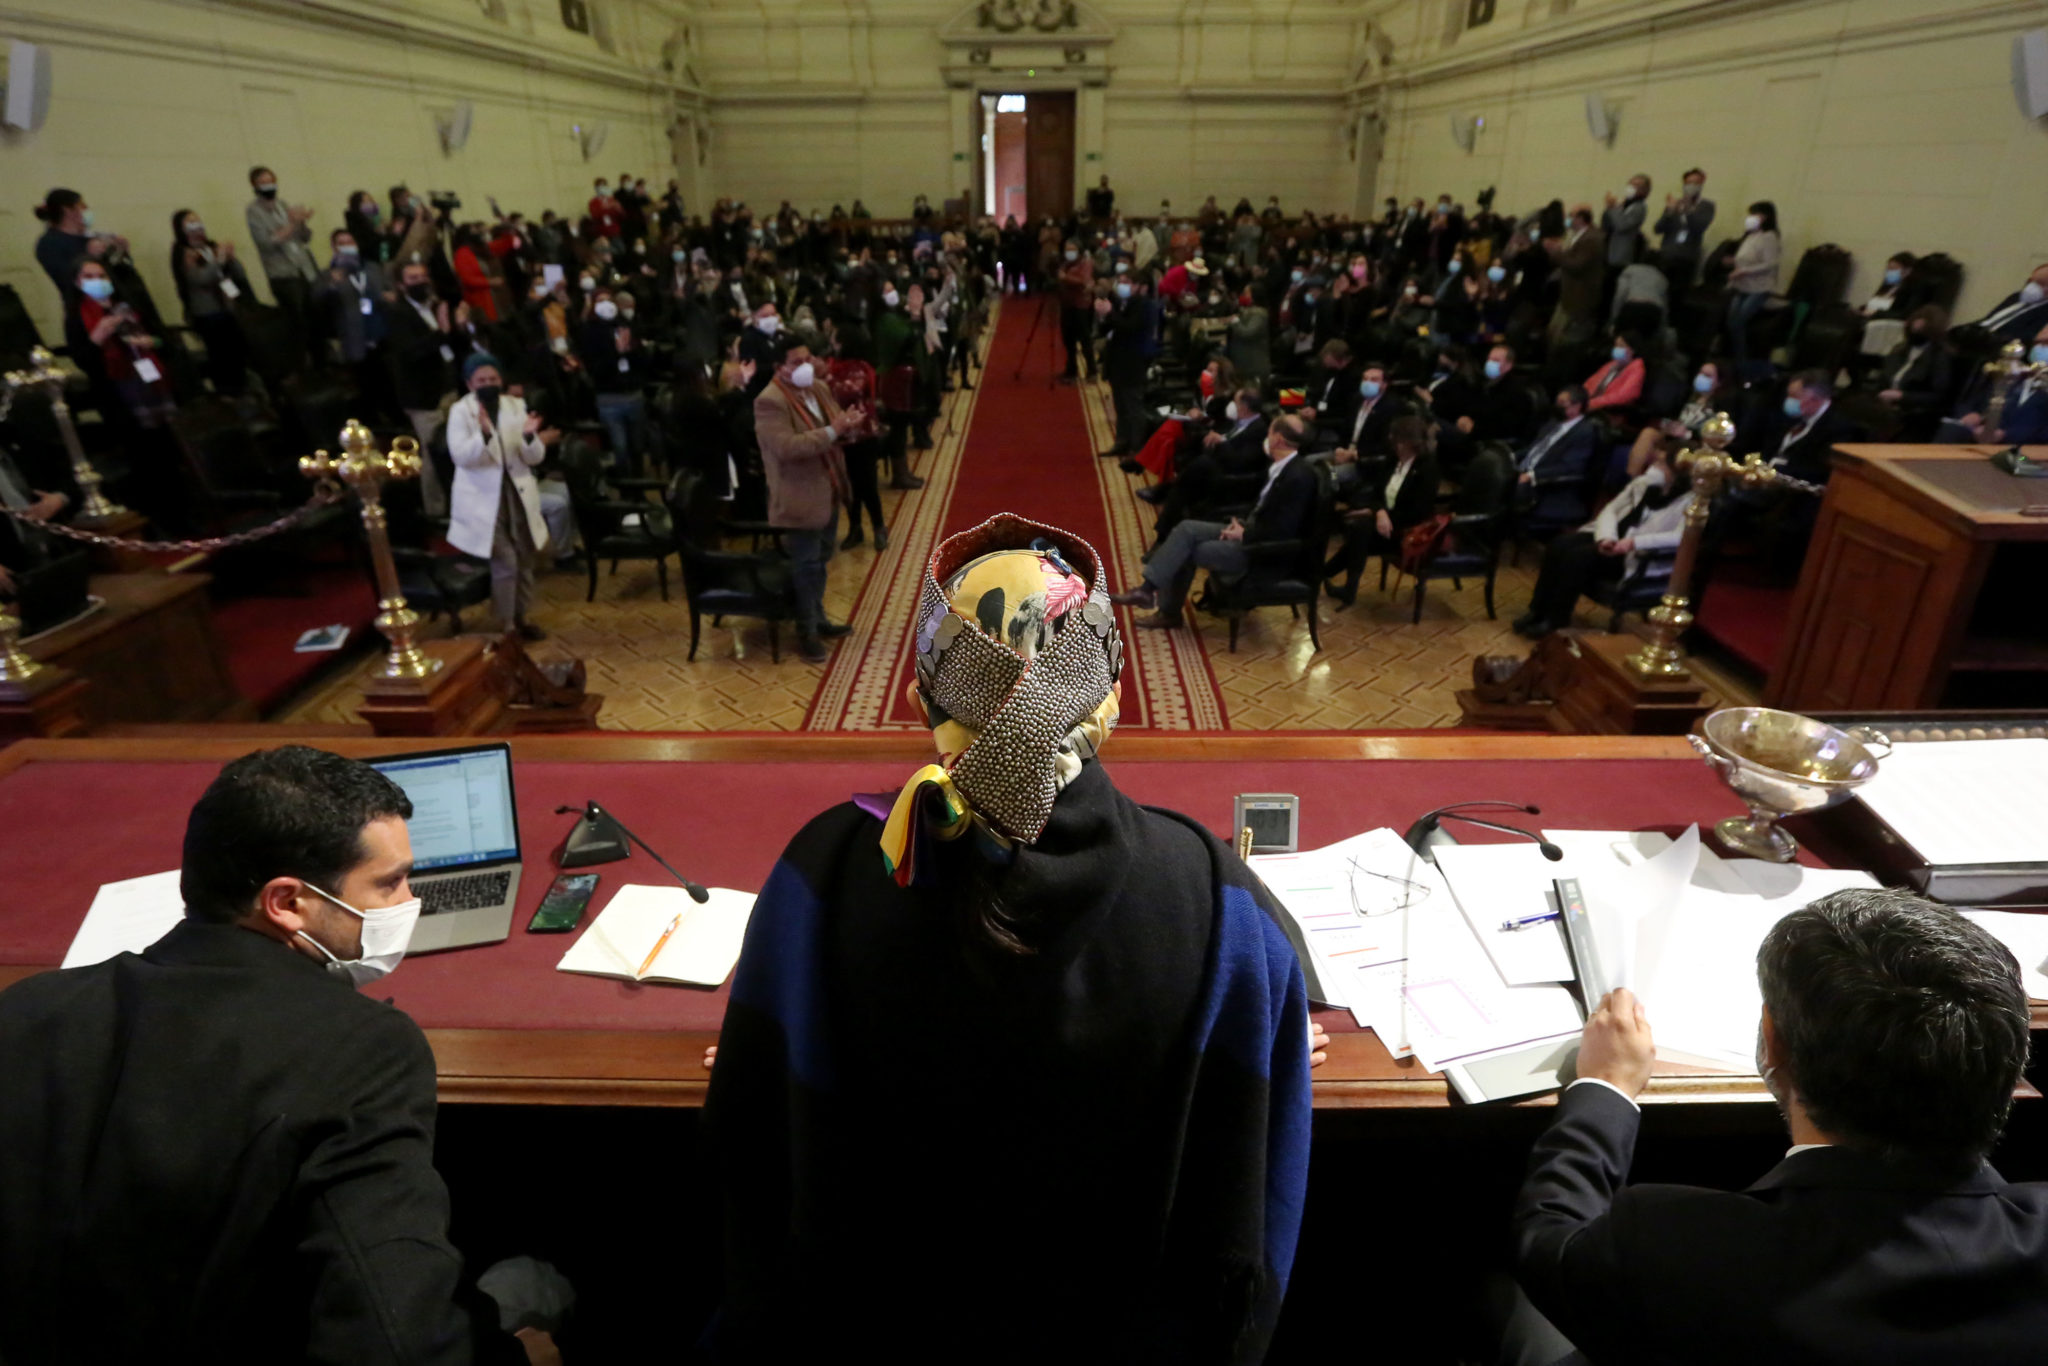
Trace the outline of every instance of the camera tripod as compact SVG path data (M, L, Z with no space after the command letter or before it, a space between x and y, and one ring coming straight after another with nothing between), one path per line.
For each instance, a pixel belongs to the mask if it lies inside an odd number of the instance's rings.
M1048 290L1039 295L1035 314L1019 355L1019 359L1012 382L1020 382L1033 344L1048 311L1053 311L1053 293ZM1064 363L1064 347L1055 316L1055 326L1047 331L1048 362L1047 389L1055 388Z

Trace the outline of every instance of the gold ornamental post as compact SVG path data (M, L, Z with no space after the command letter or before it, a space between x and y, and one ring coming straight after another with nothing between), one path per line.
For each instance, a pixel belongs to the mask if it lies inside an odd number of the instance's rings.
M102 478L84 454L65 396L65 374L56 365L54 357L46 348L38 346L31 349L29 369L4 373L1 377L10 394L25 389L40 389L46 396L66 447L75 480L80 490L80 506L72 521L76 525L91 526L103 524L126 513L127 509L107 498L101 488Z
M1676 467L1690 470L1692 487L1682 535L1667 588L1659 604L1647 613L1652 637L1626 661L1633 672L1645 678L1680 679L1691 677L1677 642L1694 621L1689 592L1701 541L1716 495L1730 483L1753 489L1781 483L1812 492L1812 487L1779 472L1754 452L1743 460L1727 455L1725 449L1735 437L1735 427L1726 413L1716 413L1701 427L1700 436L1704 449L1683 450L1673 460Z
M379 591L379 613L374 624L391 646L380 674L384 678L416 680L429 677L442 668L444 662L421 651L413 636L421 617L408 606L401 590L389 543L386 512L381 501L381 489L386 482L417 477L423 462L415 439L398 437L389 452L379 452L376 439L364 424L350 418L339 436L343 454L335 458L323 449L300 459L300 472L310 479L337 477L358 495Z
M0 692L8 691L11 685L19 685L43 671L44 667L24 652L18 644L22 621L8 602L0 599Z

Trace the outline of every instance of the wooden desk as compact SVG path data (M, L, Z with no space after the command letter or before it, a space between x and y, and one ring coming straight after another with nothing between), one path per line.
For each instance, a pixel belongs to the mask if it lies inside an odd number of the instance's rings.
M2048 700L2048 615L2039 604L2048 575L2048 518L2020 515L2022 506L2048 503L2048 482L2006 475L1987 463L1991 447L1850 445L1839 448L1780 650L1763 693L1764 704L1799 711L2028 706Z
M89 683L83 708L91 727L120 723L197 722L256 718L254 706L238 694L212 624L208 575L149 573L93 575L89 590L106 601L103 608L31 643L26 649L37 661L64 665Z
M553 814L555 805L596 795L680 867L707 883L757 888L788 839L812 813L851 794L895 785L929 755L922 736L665 737L516 737L511 740L526 870L508 943L412 959L371 991L419 1017L436 1055L443 1101L540 1105L699 1106L709 1077L700 1062L723 1014L724 993L638 985L553 972L566 938L526 935L524 925L552 877L551 853L573 818ZM1741 806L1680 739L1648 737L1451 736L1354 739L1266 735L1114 739L1104 761L1121 788L1138 800L1172 805L1227 829L1233 791L1295 791L1303 797L1301 843L1312 848L1377 824L1397 826L1441 803L1488 796L1541 801L1544 824L1592 828L1672 828L1733 813ZM224 761L266 742L240 738L24 741L0 753L0 827L33 844L0 927L0 988L57 962L98 883L172 868L189 806ZM1315 1072L1315 1104L1324 1110L1439 1109L1451 1104L1443 1080L1411 1060L1398 1061L1343 1011L1319 1014L1332 1035L1329 1063ZM1654 1080L1646 1101L1769 1104L1756 1078L1668 1067ZM447 741L333 738L324 746L356 757L446 746ZM668 878L637 849L633 861L598 867L606 886ZM775 799L759 806L737 786L772 766Z

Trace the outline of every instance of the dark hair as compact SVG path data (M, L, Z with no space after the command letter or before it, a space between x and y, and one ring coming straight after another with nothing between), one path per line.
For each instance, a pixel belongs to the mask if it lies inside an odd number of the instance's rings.
M1584 409L1589 401L1589 394L1583 385L1572 384L1561 387L1559 391L1570 405Z
M1757 215L1760 220L1760 230L1776 232L1778 228L1777 210L1771 201L1757 201L1749 206L1748 212Z
M53 225L71 209L82 201L82 197L77 191L61 188L56 188L49 191L43 202L35 207L34 213L37 218Z
M1948 311L1939 304L1928 303L1918 306L1907 318L1909 331L1912 324L1919 322L1922 326L1924 340L1934 343L1944 343L1948 333L1951 318Z
M258 165L251 168L248 174L248 181L253 187L258 177L265 174L270 174L274 177L276 173L266 166Z
M1909 1158L1967 1169L1981 1160L2000 1134L2029 1053L2029 1007L2018 964L1997 939L1956 912L1899 889L1838 891L1786 916L1767 934L1757 956L1759 984L1791 1086L1815 1125L1824 1132L1892 1159Z
M1834 389L1833 375L1827 369L1809 369L1794 374L1789 382L1799 382L1804 393L1818 393L1824 396L1832 396Z
M331 893L363 859L361 834L370 821L388 817L410 818L413 806L402 789L369 765L312 747L292 745L251 753L226 765L191 811L183 845L181 892L189 918L230 924L252 911L256 895L272 878L299 877Z
M1390 446L1398 452L1403 447L1411 448L1418 456L1429 452L1429 431L1420 417L1410 414L1396 419L1388 428L1388 441Z
M1361 378L1366 372L1377 370L1384 375L1390 373L1390 367L1383 361L1371 359L1367 359L1360 366L1358 372Z
M1510 368L1512 368L1512 363L1519 359L1513 346L1504 341L1494 343L1488 348L1489 354L1496 350L1506 352L1511 362Z
M339 226L330 231L329 243L331 248L337 236L345 235L355 236L353 230L346 226Z
M1887 259L1887 263L1897 263L1907 270L1914 268L1918 264L1918 259L1912 252L1903 250L1892 254Z
M1682 181L1693 176L1699 176L1703 181L1706 177L1705 170L1695 167L1684 172L1681 177Z
M171 216L170 273L181 305L189 307L189 299L181 255L188 248L184 228L185 220L196 216L196 211L189 209L180 209ZM212 239L202 239L210 245Z
M1331 337L1321 349L1321 358L1325 360L1336 360L1341 364L1348 364L1352 357L1352 349L1342 337Z

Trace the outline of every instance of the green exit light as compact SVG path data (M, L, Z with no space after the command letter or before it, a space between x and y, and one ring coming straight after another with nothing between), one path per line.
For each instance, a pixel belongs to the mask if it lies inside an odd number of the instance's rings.
M1027 69L1027 77L1035 77L1035 69Z

